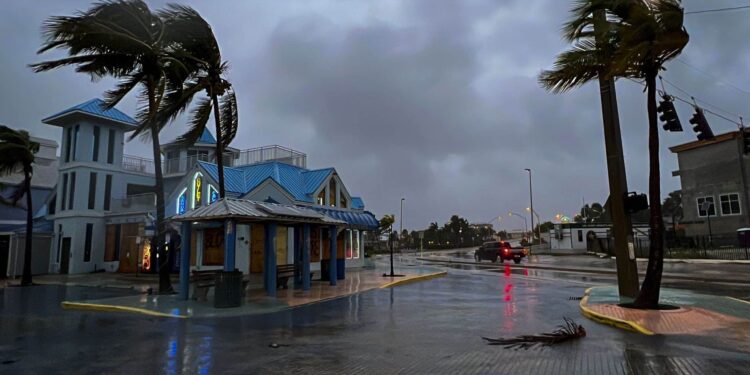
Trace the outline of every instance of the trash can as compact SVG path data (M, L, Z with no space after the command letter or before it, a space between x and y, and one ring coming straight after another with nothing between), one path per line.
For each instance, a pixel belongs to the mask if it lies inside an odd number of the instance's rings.
M321 262L321 281L329 281L330 271L329 272L330 266L330 261L327 259Z
M746 247L744 248L750 247L750 228L741 228L737 230L738 240L738 245L741 247Z
M242 272L235 270L230 272L224 271L217 273L215 283L214 308L225 308L238 307L241 305L243 293L242 286Z
M345 279L345 259L337 259L337 280L341 280Z

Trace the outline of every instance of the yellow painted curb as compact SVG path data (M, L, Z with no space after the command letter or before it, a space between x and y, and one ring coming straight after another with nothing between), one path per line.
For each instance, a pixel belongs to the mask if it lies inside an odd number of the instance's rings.
M741 299L728 296L726 296L726 298L739 302L747 304L750 304L750 301L748 301Z
M432 279L448 275L446 271L438 272L429 274L413 276L412 277L408 277L388 283L381 286L380 285L380 289L388 288L402 285L410 283Z
M126 306L111 305L75 302L63 301L60 306L64 309L70 309L91 311L110 312L124 312L140 314L159 317L178 318L182 319L187 318L186 316L163 313L151 310Z
M618 328L641 333L647 335L654 335L655 333L645 328L633 321L624 320L601 314L592 310L587 307L589 295L593 287L590 287L584 293L584 297L580 300L579 306L584 316L596 322L612 326Z

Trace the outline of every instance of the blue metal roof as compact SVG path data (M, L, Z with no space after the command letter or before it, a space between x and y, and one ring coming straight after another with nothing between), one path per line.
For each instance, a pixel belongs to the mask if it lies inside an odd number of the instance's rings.
M203 132L200 137L197 141L197 143L201 143L216 144L216 140L213 134L206 128L204 128Z
M328 177L336 171L332 168L320 169L311 171L303 168L276 161L267 162L236 167L224 167L224 173L226 190L241 195L249 193L268 179L272 179L296 200L301 202L314 203L313 194ZM198 161L200 165L214 181L218 181L218 169L216 165L208 162ZM352 208L361 210L365 208L361 198L352 198Z
M104 101L100 99L95 98L62 111L54 115L47 117L41 121L44 122L76 112L81 112L95 116L130 125L137 126L138 122L129 116L115 108L106 109Z
M312 208L334 219L340 220L345 222L349 225L357 228L373 230L378 228L379 222L371 212L367 211L362 211L358 212L339 210L317 207Z
M364 209L365 206L364 203L363 199L360 197L351 197L351 207L355 209Z

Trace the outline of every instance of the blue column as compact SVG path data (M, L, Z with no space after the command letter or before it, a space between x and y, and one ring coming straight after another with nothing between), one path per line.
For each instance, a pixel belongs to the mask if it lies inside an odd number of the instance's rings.
M180 259L180 272L179 277L180 281L179 290L180 294L179 296L181 300L187 300L189 296L190 260L191 248L191 223L185 220L181 225L181 236Z
M303 273L302 272L302 238L301 234L302 230L302 225L298 225L293 227L294 234L293 239L293 250L295 271L294 282L294 288L297 289L302 286Z
M264 253L264 276L266 291L268 296L276 296L276 252L275 247L276 227L276 223L265 223L265 230Z
M311 247L310 232L310 224L303 224L302 257L302 286L303 290L310 290L310 251Z
M226 220L224 226L225 237L224 244L224 271L230 272L235 270L236 244L236 223L232 220Z
M337 281L337 226L333 225L329 227L330 246L329 275L330 285L335 286Z

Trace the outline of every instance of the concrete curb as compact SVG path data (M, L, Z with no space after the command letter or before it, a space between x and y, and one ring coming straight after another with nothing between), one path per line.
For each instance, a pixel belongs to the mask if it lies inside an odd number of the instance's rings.
M554 271L582 273L608 275L616 275L616 270L599 268L587 267L573 268L567 267L540 265L525 263L510 265L513 267ZM749 280L734 280L718 278L705 278L685 276L672 273L665 273L662 278L676 280L684 280L704 282L719 283L746 284L750 284ZM477 266L487 268L495 268L504 264L488 263L478 263L471 261L444 259L416 258L419 260L434 263L457 264L464 264ZM645 276L645 272L639 272L639 276Z
M146 309L126 306L111 305L64 301L60 303L63 309L80 310L86 311L105 312L122 312L139 314L151 316L182 319L187 318L187 316L168 314Z
M389 288L416 282L423 281L440 277L443 277L447 275L447 271L441 271L443 272L430 273L432 274L419 275L405 278L388 283L379 287L381 289Z
M647 335L655 335L655 333L643 327L635 322L612 317L598 313L588 308L588 300L591 290L595 288L591 287L584 292L584 297L580 300L579 306L584 316L589 319L599 323L630 331L641 333Z

